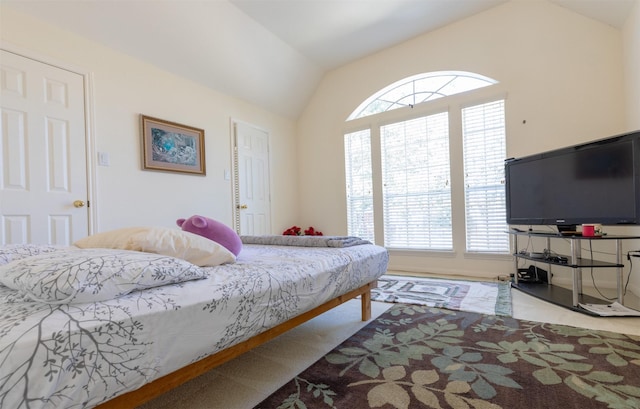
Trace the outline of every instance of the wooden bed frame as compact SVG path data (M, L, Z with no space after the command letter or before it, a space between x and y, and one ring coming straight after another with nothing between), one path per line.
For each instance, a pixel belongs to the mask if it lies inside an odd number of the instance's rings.
M186 382L240 355L333 308L356 297L361 296L361 310L362 320L367 322L371 317L371 290L377 287L377 280L374 281L329 301L315 308L276 326L241 343L216 353L145 385L138 389L119 396L98 406L97 409L115 409L134 408L153 399Z

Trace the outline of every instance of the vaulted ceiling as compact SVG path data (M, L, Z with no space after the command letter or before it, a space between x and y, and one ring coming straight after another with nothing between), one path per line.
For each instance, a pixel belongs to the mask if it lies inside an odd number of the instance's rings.
M99 0L2 0L2 7L9 7L88 38L224 93L243 99L289 118L296 118L302 111L325 72L419 35L499 5L509 0L193 0L121 1ZM548 1L617 28L621 28L636 0L510 0L517 1Z

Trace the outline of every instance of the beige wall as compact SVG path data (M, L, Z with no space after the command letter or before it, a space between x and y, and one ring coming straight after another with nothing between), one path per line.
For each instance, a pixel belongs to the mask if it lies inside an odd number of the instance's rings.
M630 15L623 28L624 60L624 80L626 96L626 116L627 128L630 130L640 129L640 1L636 0L635 5Z
M346 234L346 213L343 154L343 134L346 128L345 119L360 103L376 91L398 80L418 73L445 70L470 71L500 80L500 92L507 92L506 104L508 156L515 157L613 135L628 130L625 121L625 86L623 82L623 52L621 31L571 12L547 2L513 1L337 69L325 76L313 99L299 120L298 129L301 184L299 192L303 222L336 234ZM454 237L455 253L446 257L391 251L391 268L408 271L491 276L510 273L514 268L508 257L500 259L464 255L464 238ZM465 213L454 207L454 215Z
M110 167L96 166L96 182L98 218L97 232L125 226L138 225L174 226L177 218L199 213L232 225L232 183L224 179L224 170L231 170L231 119L243 121L269 131L271 139L272 224L276 230L295 222L297 213L296 174L294 122L265 111L235 98L227 96L67 32L28 17L5 7L1 11L1 27L2 45L90 73L92 77L93 92L90 98L93 108L93 130L96 152L107 152L110 157ZM207 176L198 176L147 171L141 170L139 113L205 129L205 138Z

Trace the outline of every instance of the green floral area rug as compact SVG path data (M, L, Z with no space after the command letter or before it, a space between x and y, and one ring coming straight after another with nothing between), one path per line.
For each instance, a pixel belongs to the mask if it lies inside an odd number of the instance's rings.
M491 282L456 280L450 280L435 278L414 277L385 274L378 279L378 287L372 290L372 300L384 302L413 304L487 314L492 314L506 316L512 316L511 282Z
M474 408L479 409L512 408L640 408L640 337L553 324L547 324L497 316L403 304L397 304L293 379L255 408L337 408L341 409L368 408Z

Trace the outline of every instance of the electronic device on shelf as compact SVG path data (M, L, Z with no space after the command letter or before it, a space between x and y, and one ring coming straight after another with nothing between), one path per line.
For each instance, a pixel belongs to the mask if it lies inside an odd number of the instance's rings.
M534 265L530 265L527 269L517 269L518 281L521 282L533 284L539 284L548 283L548 272Z
M555 263L563 264L567 264L568 262L568 258L563 256L548 256L546 259L547 261Z
M640 224L640 130L596 141L515 159L508 159L505 163L507 223L511 225L555 225L561 233L571 236L579 236L577 226L581 224L596 223L607 225Z

